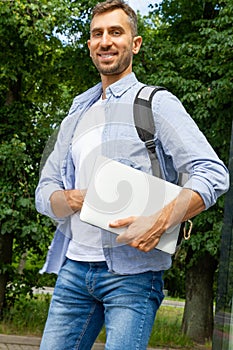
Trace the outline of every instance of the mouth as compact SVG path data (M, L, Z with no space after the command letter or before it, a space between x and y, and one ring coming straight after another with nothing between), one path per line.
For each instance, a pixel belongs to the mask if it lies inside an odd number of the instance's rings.
M99 56L101 60L106 61L110 60L117 54L113 53L99 53L98 56Z

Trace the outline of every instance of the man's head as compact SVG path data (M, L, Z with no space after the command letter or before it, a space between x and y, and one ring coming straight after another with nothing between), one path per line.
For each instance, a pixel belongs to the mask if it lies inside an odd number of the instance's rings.
M90 51L90 55L101 76L102 80L106 86L121 78L132 71L132 63L133 55L138 53L143 39L139 36L136 36L137 30L137 18L135 13L131 7L130 7L121 0L108 0L98 4L94 7L92 17L90 29L90 38L88 41L88 46Z
M95 15L99 15L108 12L118 9L122 9L128 17L131 28L132 35L134 38L137 34L137 16L134 10L127 4L122 0L109 0L99 3L93 8L92 13L92 19L93 19Z

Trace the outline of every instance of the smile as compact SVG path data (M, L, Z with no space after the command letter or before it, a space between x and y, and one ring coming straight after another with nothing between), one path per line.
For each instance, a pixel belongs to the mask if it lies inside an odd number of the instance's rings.
M113 53L107 53L105 54L99 54L99 56L103 59L108 59L113 57L114 56L116 55Z
M102 58L108 58L114 56L111 54L107 54L109 55L104 54L106 55L101 55Z

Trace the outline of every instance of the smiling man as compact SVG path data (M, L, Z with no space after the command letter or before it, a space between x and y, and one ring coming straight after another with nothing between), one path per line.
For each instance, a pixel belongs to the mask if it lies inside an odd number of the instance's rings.
M175 225L194 216L213 205L219 196L228 190L228 171L177 98L168 91L158 91L152 101L152 109L157 132L154 136L158 156L164 179L171 182L177 183L179 171L189 173L189 179L176 199L166 205L162 210L147 217L143 216L123 218L111 223L111 227L126 227L119 236L81 221L79 216L96 157L100 154L116 160L147 173L151 173L151 163L145 145L138 136L134 123L133 112L133 101L139 90L144 84L138 81L132 70L133 56L139 52L142 42L142 37L137 35L137 18L135 12L122 0L109 0L97 4L93 10L88 45L93 62L100 74L101 82L75 98L69 114L62 122L55 146L43 169L36 193L36 204L38 211L56 221L57 228L43 271L58 273L58 276L41 344L40 350L90 350L103 325L106 329L106 350L146 350L156 313L163 299L163 271L171 267L171 255L155 248L164 232Z
M104 92L106 87L128 74L132 72L132 65L133 55L138 53L143 39L139 36L136 36L136 30L133 19L132 19L121 9L117 9L112 12L106 12L103 19L101 7L97 5L95 11L93 12L94 16L91 25L91 37L88 41L88 45L93 62L100 73Z

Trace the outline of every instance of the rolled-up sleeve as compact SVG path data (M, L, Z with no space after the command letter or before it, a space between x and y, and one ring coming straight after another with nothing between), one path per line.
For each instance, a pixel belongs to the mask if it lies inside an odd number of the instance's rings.
M37 211L44 215L48 216L54 220L59 223L63 223L65 219L60 219L55 216L51 207L50 197L55 191L64 190L65 188L64 183L62 177L62 160L68 146L64 142L63 132L64 128L62 123L55 145L53 150L49 156L42 170L39 182L35 192L35 203Z
M187 112L179 100L175 96L168 92L158 92L157 103L153 104L157 133L156 137L160 140L163 150L167 157L170 157L177 172L189 174L189 178L184 187L199 193L205 204L206 209L215 204L219 196L225 193L229 187L229 175L228 170L224 164L220 159L196 124Z

